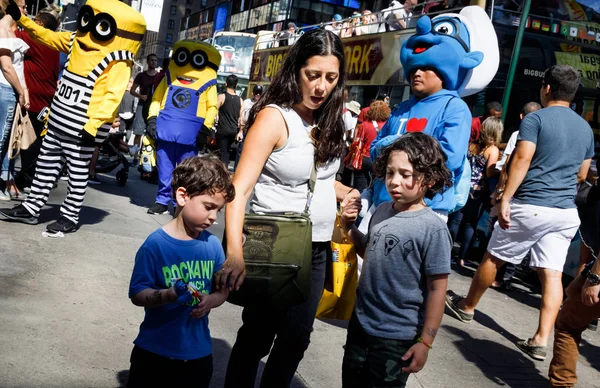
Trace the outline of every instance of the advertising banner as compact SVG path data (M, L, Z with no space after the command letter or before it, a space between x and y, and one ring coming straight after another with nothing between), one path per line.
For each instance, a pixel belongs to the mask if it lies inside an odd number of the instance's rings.
M411 33L399 33L374 34L365 36L359 36L343 40L346 63L347 80L349 85L391 85L403 83L402 66L400 62L400 48L404 41L410 37ZM255 51L250 78L250 82L270 83L272 78L283 63L288 47Z
M600 55L579 53L575 53L555 52L556 62L558 64L570 65L580 73L582 83L585 88L600 88Z
M146 21L148 31L152 31L157 32L159 31L163 5L163 0L143 0L142 5L141 12L144 17Z

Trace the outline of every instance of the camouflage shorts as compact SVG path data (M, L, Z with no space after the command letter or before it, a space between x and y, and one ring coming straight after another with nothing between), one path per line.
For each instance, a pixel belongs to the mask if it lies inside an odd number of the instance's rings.
M354 388L405 387L410 373L403 373L402 368L410 365L410 359L402 362L401 358L415 342L382 338L369 335L363 330L354 313L349 323L342 368L342 378L343 388Z

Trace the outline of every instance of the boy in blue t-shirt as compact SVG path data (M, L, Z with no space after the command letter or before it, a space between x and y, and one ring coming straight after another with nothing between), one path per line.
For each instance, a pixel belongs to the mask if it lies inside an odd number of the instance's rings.
M171 185L177 205L175 218L149 236L137 252L129 290L129 296L134 305L145 307L145 315L131 355L131 365L127 387L142 387L157 386L165 382L183 386L208 387L212 374L212 346L208 323L208 312L224 303L228 295L228 287L213 291L212 284L213 274L220 269L226 259L219 239L206 230L215 222L219 210L234 199L235 191L228 171L218 158L196 157L185 159L174 171Z

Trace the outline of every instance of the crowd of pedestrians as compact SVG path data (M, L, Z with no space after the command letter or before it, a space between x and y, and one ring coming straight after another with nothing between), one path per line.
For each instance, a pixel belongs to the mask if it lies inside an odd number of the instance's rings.
M523 107L520 126L502 151L502 105L490 101L483 116L474 118L453 84L453 75L433 67L403 62L412 96L391 110L387 95L381 95L364 107L350 99L346 81L346 59L341 38L413 27L416 14L444 11L454 5L448 0L426 7L415 0L393 1L379 16L366 10L347 19L335 14L331 23L300 35L292 22L278 40L291 47L268 89L256 85L247 101L236 95L237 76L227 76L224 93L217 95L216 150L220 156L191 156L175 165L168 190L174 203L173 219L150 235L137 252L129 289L130 300L147 311L132 350L128 387L145 387L164 381L165 371L174 372L178 382L208 388L213 371L208 314L244 283L247 274L244 253L244 220L247 209L254 214L308 214L312 223L310 292L302 303L284 306L257 303L245 306L225 378L225 387L254 387L260 361L268 355L260 387L288 387L310 343L317 308L323 291L328 263L334 259L330 242L337 222L364 260L348 329L341 372L343 387L404 387L409 376L425 367L445 311L465 324L473 321L478 304L488 288L506 281L503 265L519 265L527 255L543 286L538 327L531 338L519 340L515 345L534 360L544 360L550 353L550 333L555 332L549 376L553 386L573 386L576 381L577 344L585 327L600 316L600 264L594 259L600 247L599 231L585 223L574 202L584 182L589 182L582 206L594 206L600 199L591 169L595 141L589 124L569 107L579 87L579 73L568 65L551 66L543 75L539 104L532 101ZM12 16L0 18L0 139L2 166L0 199L18 199L33 180L39 145L22 154L19 178L5 152L15 109L29 110L37 136L42 135L44 110L56 89L59 58L18 30ZM165 73L158 71L156 54L147 56L148 68L132 79L112 126L119 133L117 149L137 156L144 135L157 128L149 113L152 94ZM453 254L459 268L468 259L482 213L489 212L489 240L466 297L447 289ZM562 273L569 245L580 227L587 251L578 276L568 288L563 302ZM225 245L206 230L215 223L219 210L226 209ZM41 10L34 21L51 31L58 27L54 8ZM470 183L466 203L458 207L458 178L467 170ZM147 211L151 214L167 214L169 206L158 202ZM233 174L229 169L232 144L239 143ZM99 148L95 148L89 180L98 180L94 172ZM424 127L416 127L414 117L427 117ZM208 143L207 133L199 131L198 144ZM129 131L134 138L130 151L124 136ZM16 1L24 11L24 0Z

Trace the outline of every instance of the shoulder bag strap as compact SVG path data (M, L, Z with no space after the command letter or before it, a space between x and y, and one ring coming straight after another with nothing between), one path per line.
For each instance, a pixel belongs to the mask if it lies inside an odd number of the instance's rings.
M317 177L316 160L316 156L315 154L315 159L312 164L312 167L310 176L308 184L308 188L309 190L307 194L307 200L303 215L308 216L310 215L310 210L309 210L314 193Z

